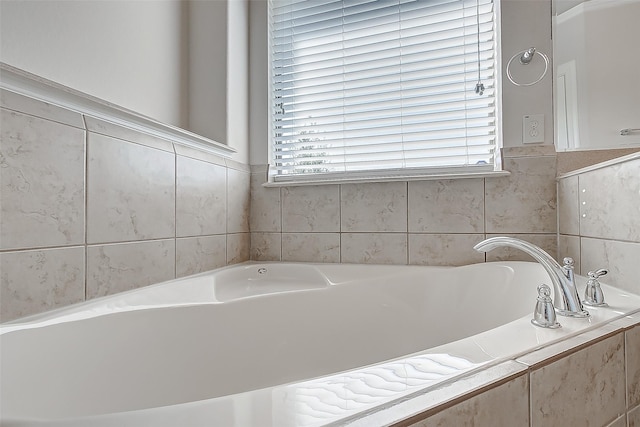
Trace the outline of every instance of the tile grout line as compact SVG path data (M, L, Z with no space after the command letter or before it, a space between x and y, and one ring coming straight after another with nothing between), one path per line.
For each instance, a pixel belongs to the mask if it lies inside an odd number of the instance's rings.
M88 221L89 191L88 178L89 156L89 146L88 142L89 136L89 132L87 128L86 116L83 114L81 115L84 125L84 166L83 170L84 180L84 234L83 238L84 258L84 301L87 301L88 293L89 267L88 263L89 259L88 252L89 247L88 242Z

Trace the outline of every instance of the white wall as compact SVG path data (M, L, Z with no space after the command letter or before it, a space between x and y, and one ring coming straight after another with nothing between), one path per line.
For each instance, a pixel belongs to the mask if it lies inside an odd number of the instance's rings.
M153 0L123 1L1 0L0 5L0 61L168 124L181 127L237 149L233 159L243 163L248 163L248 79L248 0Z
M183 6L179 0L123 1L78 1L2 0L0 4L0 61L172 125L184 127L186 116L185 103L187 98L185 50L182 45L186 40L183 28Z

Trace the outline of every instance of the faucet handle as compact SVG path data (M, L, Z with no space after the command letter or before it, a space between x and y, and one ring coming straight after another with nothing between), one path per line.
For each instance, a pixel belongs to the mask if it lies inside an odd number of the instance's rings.
M602 276L608 274L608 270L603 268L597 270L588 272L588 277L591 279L597 279Z
M563 260L563 265L565 269L573 269L575 263L573 258L569 257L565 257Z
M603 292L600 284L598 278L608 273L607 269L602 268L597 270L588 272L589 279L586 284L584 305L599 307L605 307L609 305L605 301Z
M555 309L552 302L551 296L551 290L549 286L545 284L541 284L538 288L538 296L534 311L533 318L531 322L533 325L544 328L550 328L554 329L562 326L557 322L556 317Z

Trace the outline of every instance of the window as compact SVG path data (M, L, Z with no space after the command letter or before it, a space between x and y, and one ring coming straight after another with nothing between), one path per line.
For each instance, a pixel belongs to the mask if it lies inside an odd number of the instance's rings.
M270 0L271 92L271 173L274 181L319 180L417 176L429 174L499 171L497 155L498 138L496 18L494 0ZM484 90L475 90L481 83Z

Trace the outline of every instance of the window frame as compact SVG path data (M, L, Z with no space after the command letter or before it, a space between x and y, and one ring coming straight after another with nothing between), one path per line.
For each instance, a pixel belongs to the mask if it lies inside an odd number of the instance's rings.
M313 185L351 183L409 181L452 179L462 179L507 176L509 172L504 170L502 157L503 145L502 97L503 93L502 75L501 10L501 0L493 0L493 5L495 72L494 78L496 91L495 99L495 142L493 164L484 165L434 167L417 168L385 169L331 173L277 175L272 167L275 163L272 101L273 87L272 48L270 29L271 25L271 0L267 2L267 46L268 110L267 114L268 136L268 162L266 174L267 181L262 186L271 187Z

